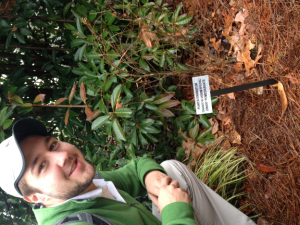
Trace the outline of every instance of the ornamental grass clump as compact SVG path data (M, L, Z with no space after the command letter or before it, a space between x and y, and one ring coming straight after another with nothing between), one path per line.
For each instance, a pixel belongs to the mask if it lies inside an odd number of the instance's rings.
M237 148L231 148L228 150L212 148L205 152L203 156L198 158L194 173L200 179L205 183L223 198L235 206L239 206L238 205L237 197L245 195L247 193L240 191L243 185L243 182L246 178L248 173L246 172L248 163L247 158L238 152L237 153Z

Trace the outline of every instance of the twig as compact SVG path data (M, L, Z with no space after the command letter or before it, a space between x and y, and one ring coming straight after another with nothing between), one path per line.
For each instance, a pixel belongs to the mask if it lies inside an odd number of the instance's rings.
M9 106L18 105L16 106L27 107L58 107L73 108L88 108L93 106L90 105L47 105L33 104L29 104L24 106L23 104L6 104ZM26 104L25 102L24 104Z

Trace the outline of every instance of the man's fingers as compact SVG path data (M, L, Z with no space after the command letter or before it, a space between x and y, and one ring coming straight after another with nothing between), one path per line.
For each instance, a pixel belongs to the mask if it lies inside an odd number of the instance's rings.
M148 195L150 199L154 204L157 208L158 206L158 197L154 195L148 193Z
M165 186L169 185L172 181L172 178L170 177L166 177L162 179L161 182L161 186Z
M179 182L177 180L173 180L175 181L172 181L171 186L172 184L175 188L179 188Z

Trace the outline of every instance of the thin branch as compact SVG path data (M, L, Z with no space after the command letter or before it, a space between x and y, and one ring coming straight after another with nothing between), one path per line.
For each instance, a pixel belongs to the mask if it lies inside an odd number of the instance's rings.
M93 106L90 105L49 105L33 104L29 103L29 104L24 106L24 104L27 104L25 103L23 104L7 104L7 106L11 106L16 105L22 107L55 107L70 108L89 108Z
M52 50L54 49L60 51L70 51L70 49L56 48L44 48L38 47L34 47L18 46L10 45L7 47L11 48L15 48L28 49L41 50L45 49L48 50ZM5 47L5 46L4 44L0 44L0 47Z

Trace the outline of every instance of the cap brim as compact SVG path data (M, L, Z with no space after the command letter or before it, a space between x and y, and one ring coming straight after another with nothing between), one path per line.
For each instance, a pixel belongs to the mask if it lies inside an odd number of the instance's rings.
M21 170L18 177L15 182L14 185L16 190L22 195L21 191L19 189L18 184L24 173L25 172L26 164L25 158L22 150L19 144L23 140L27 137L32 135L47 136L48 136L47 128L45 127L43 123L37 120L33 119L25 118L26 119L21 119L16 122L13 127L12 130L13 137L15 138L16 144L17 146L23 161Z

